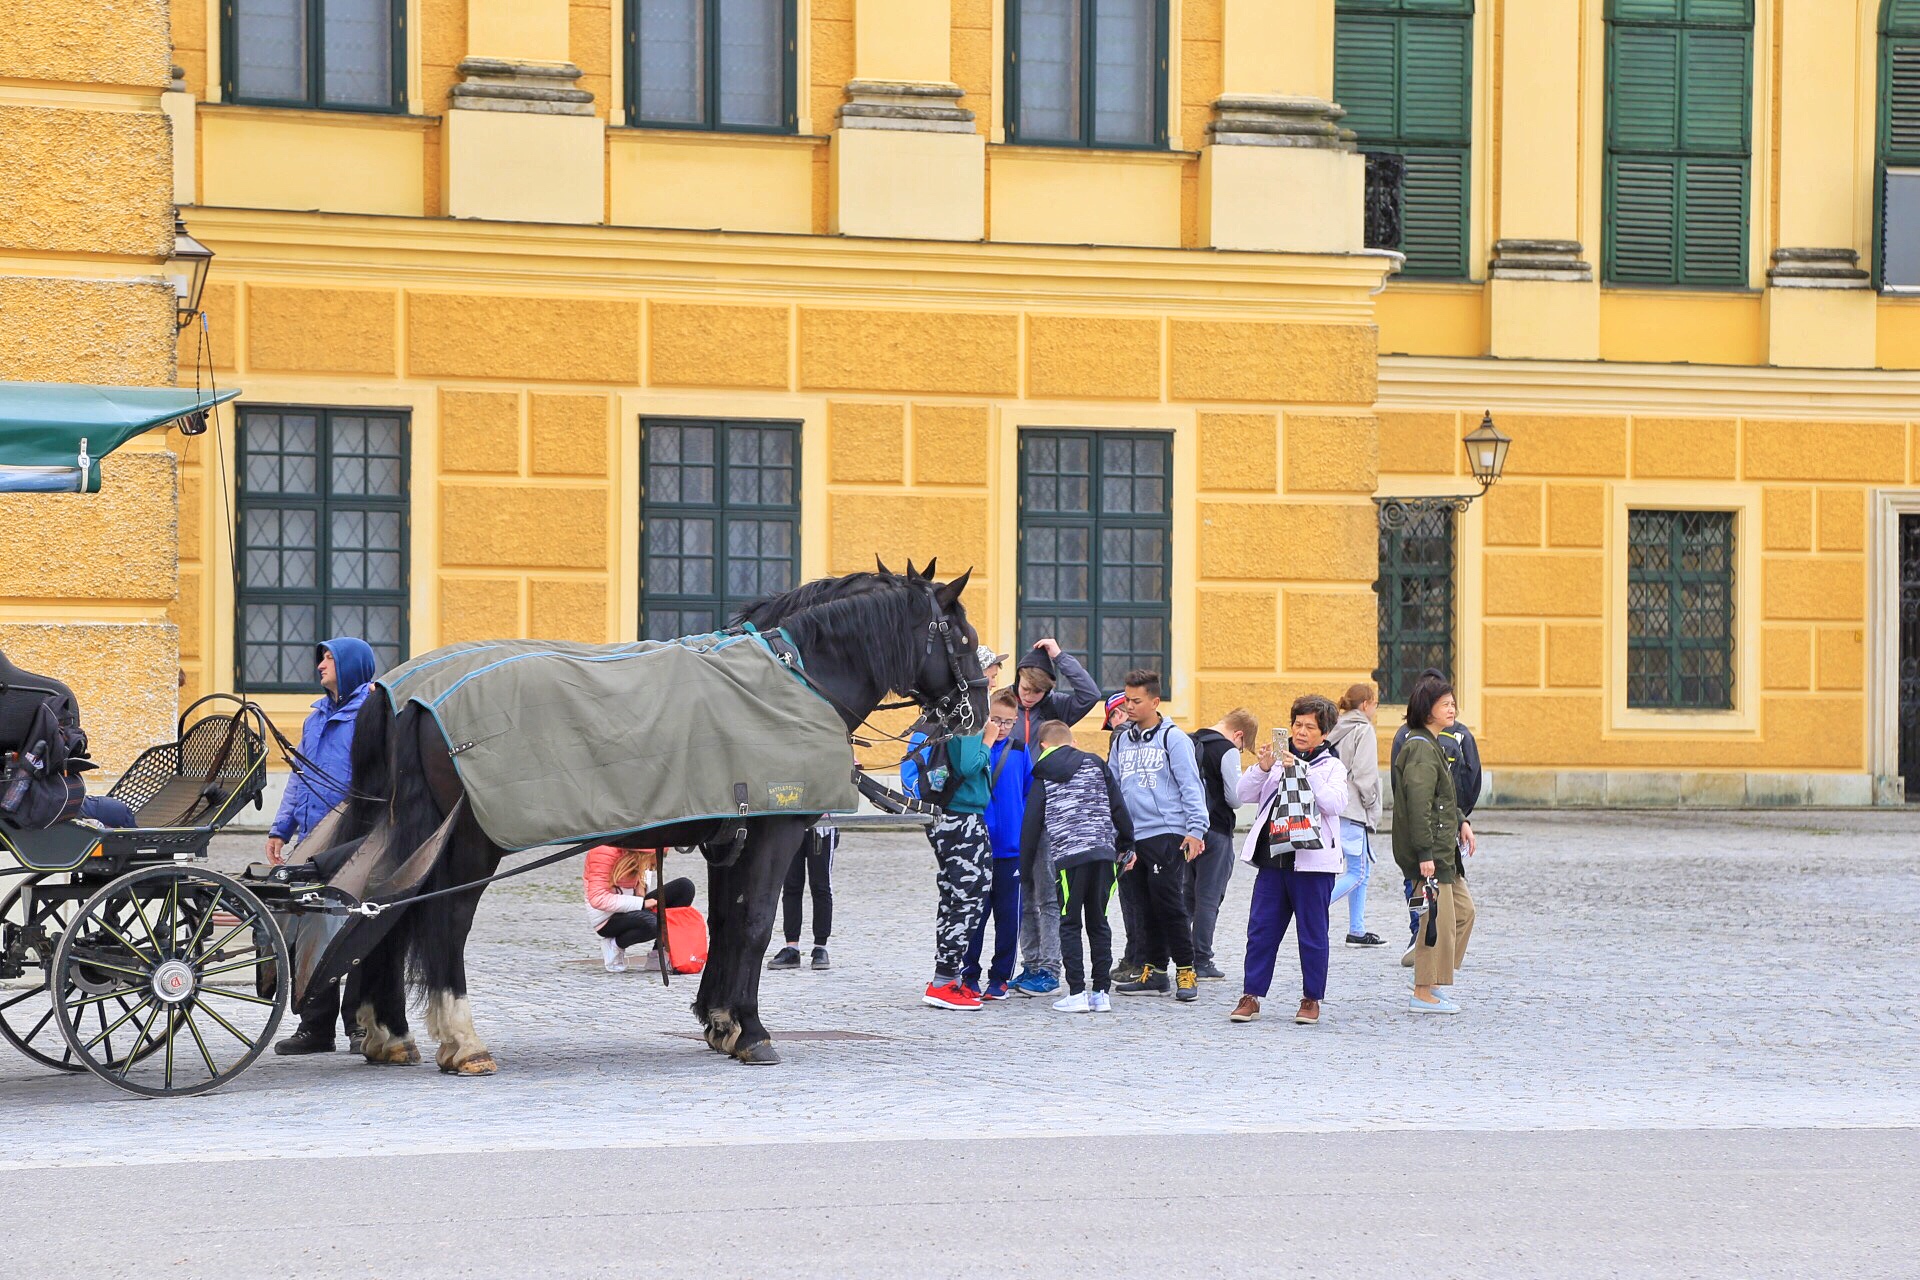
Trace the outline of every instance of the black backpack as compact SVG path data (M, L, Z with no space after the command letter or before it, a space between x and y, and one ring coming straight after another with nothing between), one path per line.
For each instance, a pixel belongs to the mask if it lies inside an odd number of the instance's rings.
M960 779L956 771L952 769L948 756L947 739L943 738L922 743L913 753L919 763L920 799L944 810L953 799L959 789ZM937 789L930 786L929 781L937 770L945 773L942 785Z
M78 772L93 765L85 757L88 741L75 716L69 723L56 713L56 696L45 696L33 711L18 750L6 752L0 778L0 811L16 829L43 829L76 816L85 797L85 785Z

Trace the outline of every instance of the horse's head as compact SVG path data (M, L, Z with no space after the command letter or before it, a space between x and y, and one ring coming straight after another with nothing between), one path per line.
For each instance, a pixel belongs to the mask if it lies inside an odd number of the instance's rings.
M931 719L955 735L970 735L984 729L988 712L988 685L978 657L979 639L959 599L971 575L971 568L948 583L936 582L934 573L937 561L930 561L924 570L916 570L909 561L905 582L926 592L930 604L926 635L910 687L900 689L918 703Z

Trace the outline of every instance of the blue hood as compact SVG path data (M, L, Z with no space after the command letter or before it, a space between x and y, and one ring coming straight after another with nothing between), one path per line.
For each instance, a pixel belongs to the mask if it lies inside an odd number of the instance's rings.
M338 692L334 700L338 702L350 698L356 691L373 680L377 673L376 659L371 647L364 641L355 637L336 637L316 646L316 663L323 652L331 652L336 663Z

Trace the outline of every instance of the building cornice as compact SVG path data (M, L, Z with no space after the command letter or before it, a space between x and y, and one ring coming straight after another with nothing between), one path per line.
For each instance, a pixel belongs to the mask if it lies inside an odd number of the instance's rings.
M1405 356L1380 358L1377 407L1389 410L1459 409L1571 414L1680 414L1688 416L1850 420L1885 419L1908 421L1920 416L1920 371L1854 370Z
M454 290L547 291L601 297L691 295L875 305L942 304L1025 308L1080 305L1226 318L1369 324L1388 260L1376 254L1315 255L985 242L915 241L829 236L520 223L192 207L186 213L196 235L216 250L221 275Z

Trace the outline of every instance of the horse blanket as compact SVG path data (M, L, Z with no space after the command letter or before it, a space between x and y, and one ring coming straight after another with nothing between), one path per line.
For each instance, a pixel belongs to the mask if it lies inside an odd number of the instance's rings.
M713 633L674 640L601 645L532 640L475 642L438 649L393 669L379 681L396 713L412 701L432 715L445 737L477 820L488 837L507 851L621 835L680 821L749 815L850 811L858 805L847 728L829 704L788 667L761 634Z

